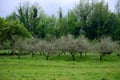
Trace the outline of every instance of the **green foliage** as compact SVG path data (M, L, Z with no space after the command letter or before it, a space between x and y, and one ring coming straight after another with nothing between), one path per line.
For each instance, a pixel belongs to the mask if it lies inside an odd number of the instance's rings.
M115 5L116 10L116 14L120 17L120 1L118 0L117 0L116 7Z
M61 20L63 16L62 9L63 8L59 7L59 12L58 10L59 18Z
M92 7L91 12L88 19L88 24L89 24L84 30L86 31L86 35L89 39L93 39L98 38L98 39L102 37L103 36L110 35L107 33L109 29L107 25L105 24L107 24L109 19L108 18L110 13L108 8L108 4L107 4L103 1L99 1L101 2L93 3L92 2Z
M10 50L18 49L22 50L21 47L23 44L27 45L23 48L27 51L31 51L29 52L33 54L37 52L42 52L46 55L48 56L49 54L58 53L64 53L68 52L72 55L73 59L77 52L81 54L87 52L94 50L94 46L93 45L88 39L93 40L94 44L96 44L95 51L97 51L100 53L105 53L110 52L108 53L114 52L115 48L116 47L111 45L118 45L116 44L112 41L108 40L108 39L104 41L104 39L99 42L100 38L104 36L110 36L114 41L119 40L120 40L120 21L118 13L117 14L110 12L108 5L103 0L99 1L96 1L92 0L91 2L88 0L80 0L80 1L73 9L69 10L67 15L63 15L62 8L60 7L58 11L58 18L54 15L50 16L46 15L42 9L36 4L31 5L28 3L23 4L18 7L17 12L14 12L5 19L1 18L0 19L0 44L2 49L12 49ZM119 8L119 3L117 3L117 11ZM27 38L25 37L29 38L31 39L25 39ZM82 37L82 35L84 36L86 37ZM23 43L20 42L23 41ZM107 46L112 46L110 47Z
M81 22L82 22L83 25L81 26L85 27L88 19L89 14L90 15L92 8L92 7L89 1L87 0L80 0L79 2L75 7L74 11L76 15L78 20Z
M31 7L28 2L18 7L17 12L14 12L5 19L1 18L0 19L0 49L4 50L8 49L8 51L0 51L0 54L5 52L8 54L13 55L17 54L19 59L22 55L28 54L32 54L32 57L37 54L32 60L28 58L28 55L21 58L22 62L28 63L27 64L27 69L22 65L19 64L19 60L17 60L18 66L16 64L17 68L12 66L11 62L11 58L12 60L14 56L10 57L10 59L4 60L3 55L0 59L2 66L0 66L1 71L0 75L1 75L0 79L5 79L9 78L12 80L15 76L15 80L18 76L14 70L16 68L18 73L18 69L20 66L21 71L19 75L23 74L21 75L23 76L19 76L19 79L32 79L31 76L35 75L35 79L53 79L64 80L68 79L73 80L79 80L77 79L87 80L85 79L95 80L99 78L99 80L119 80L119 69L117 68L112 69L110 74L108 70L109 67L111 70L111 64L113 68L114 67L120 65L115 63L119 63L119 59L114 53L120 54L120 46L116 41L116 40L120 40L120 21L119 0L116 6L117 14L110 12L108 5L103 1L105 0L97 1L92 0L92 3L88 0L80 0L80 1L73 9L69 11L67 15L64 16L61 8L59 8L58 14L58 18L54 15L50 16L47 16L41 8L36 4L33 4ZM106 61L99 64L99 61L97 61L98 57L97 56L93 54L89 54L85 56L82 56L83 53L88 53L92 52L92 51L97 53L98 55L98 52L101 60L104 55L104 61ZM74 61L75 59L80 62L80 66L78 63L75 62L65 63L57 60L61 59L66 60L72 60L68 57L71 56ZM46 59L55 60L53 59L54 57L56 62L52 61L54 62L52 64L43 60L43 56L38 57L38 53L45 55ZM33 68L33 72L27 72L31 74L30 78L26 75L26 71L24 75L23 72L25 71L21 69L24 69L28 71L30 71L31 70L27 70L28 68L32 70ZM38 73L42 71L37 69L40 68L40 65L45 67L41 67L43 72L39 74ZM30 65L35 63L36 64L34 67L29 68ZM111 60L109 64L105 64L107 60ZM61 56L59 57L55 55L59 55L63 53L66 54ZM111 54L112 52L112 56L105 56L106 54ZM110 36L111 38L106 37L104 38L100 38L104 36ZM78 60L79 56L78 58L79 53L82 59ZM11 64L9 65L5 63L6 61ZM74 74L72 71L78 72L77 73ZM12 76L14 71L15 73L14 77ZM10 76L5 73L10 73L11 75ZM50 73L56 75L54 76L50 75ZM89 61L92 57L93 61ZM47 70L48 65L49 66L49 70ZM95 73L92 71L97 70ZM6 65L10 67L6 68ZM8 72L5 72L7 68ZM94 68L91 70L92 66ZM83 77L83 74L87 74L85 75ZM26 59L24 62L24 58ZM13 70L12 72L11 74L11 70ZM63 70L62 72L59 70ZM106 76L110 76L110 78L108 77ZM92 41L88 40L91 39ZM29 60L30 64L28 62ZM57 63L58 65L55 64ZM38 72L35 71L40 71ZM35 62L34 61L35 58Z
M48 37L50 36L48 35L52 36L56 36L55 30L56 28L56 19L54 15L52 16L46 16L43 12L40 16L40 20L38 26L36 28L36 32L35 32L37 37L40 38L44 39Z
M17 21L9 21L8 24L9 25L8 28L9 28L7 32L9 33L9 34L8 38L9 37L16 35L22 37L33 37L31 35L25 27Z
M117 17L115 24L114 22L115 25L114 26L112 37L114 40L120 40L120 35L119 37L120 33L120 19L117 15L116 17Z
M1 25L0 28L0 33L1 31L0 36L0 42L3 47L3 49L14 49L14 44L17 39L17 38L22 37L22 38L29 37L29 38L32 37L32 36L24 26L17 21L5 21L4 19L0 18Z
M17 17L15 12L12 13L12 14L6 17L7 22L8 21L13 20L13 21L17 20Z
M2 41L6 35L2 34L7 30L7 25L6 21L2 18L0 18L0 40Z
M39 18L38 14L39 16L38 11L42 12L40 11L42 11L38 6L37 4L33 4L31 7L29 4L30 3L25 3L27 4L21 5L19 6L18 10L18 14L16 14L19 21L24 24L24 26L28 29L29 33L30 31L33 36L37 35L35 34L35 30L38 24L39 20Z
M120 33L120 29L119 24L120 26L119 11L119 1L117 2L116 7L117 12L116 14L111 12L107 3L104 2L106 1L100 0L102 1L97 1L91 0L93 1L85 0L80 0L78 4L76 4L74 8L70 10L69 10L67 15L63 15L62 9L60 6L58 12L58 16L57 18L54 14L50 16L47 16L44 12L39 6L39 5L35 3L32 5L31 6L28 2L24 4L22 4L17 8L17 12L14 12L6 18L7 21L12 20L17 20L21 22L33 36L38 38L50 40L51 39L54 37L59 38L62 36L70 35L74 35L76 37L80 37L78 36L82 35L86 36L89 39L93 40L95 39L99 39L104 36L108 36L112 37L113 40L120 40L120 36L119 38Z

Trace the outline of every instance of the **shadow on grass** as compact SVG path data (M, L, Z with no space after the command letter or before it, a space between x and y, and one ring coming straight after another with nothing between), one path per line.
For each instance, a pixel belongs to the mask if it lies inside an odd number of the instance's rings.
M84 54L81 56L78 54L75 55L75 60L72 60L72 56L71 55L67 53L68 54L61 54L59 57L57 54L49 56L48 62L49 61L67 61L82 62L90 62L88 61L95 62L111 62L120 61L120 58L114 54L110 55L106 55L102 58L104 59L102 60L99 59L99 55L91 54ZM45 60L45 55L41 54L43 55L37 54L36 53L34 57L33 57L30 55L21 55L20 61L21 60ZM18 56L16 55L12 55L14 56L0 56L0 58L5 58L14 59L18 59Z
M55 55L50 56L48 60L51 61L69 61L82 62L90 62L88 61L95 62L113 62L120 61L120 58L114 54L110 55L108 55L104 56L102 60L100 60L99 55L95 55L87 54L88 55L83 54L83 56L79 57L81 56L77 55L75 56L75 60L72 60L72 58L70 54L64 54L66 55L62 54L61 56ZM45 57L44 58L45 60Z

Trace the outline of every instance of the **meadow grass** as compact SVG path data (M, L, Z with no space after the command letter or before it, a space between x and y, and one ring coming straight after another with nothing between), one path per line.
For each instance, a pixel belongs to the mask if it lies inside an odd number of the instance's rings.
M113 54L109 56L108 55L104 57L105 58L101 61L99 60L99 56L92 55L86 54L88 55L82 55L84 56L80 58L80 56L76 56L76 60L74 62L69 54L65 55L57 56L57 55L49 57L49 60L45 60L45 56L37 54L33 58L29 55L27 55L21 56L21 59L18 59L17 56L0 56L0 80L120 80L120 57L118 57L114 54Z

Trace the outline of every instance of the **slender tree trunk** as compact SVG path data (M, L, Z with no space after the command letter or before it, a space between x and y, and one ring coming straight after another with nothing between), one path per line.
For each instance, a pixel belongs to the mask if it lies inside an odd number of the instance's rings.
M103 59L103 55L101 53L100 55L100 60L102 60Z
M32 52L32 57L34 57L35 53L36 52Z
M46 53L46 60L48 60L49 56L49 52L47 55Z
M73 54L72 56L73 60L75 60L75 56Z
M15 50L13 48L11 51L11 55L16 55Z
M49 56L47 55L46 55L46 59L47 61Z
M82 57L82 52L80 52L80 57Z
M71 53L72 59L75 60L75 55Z

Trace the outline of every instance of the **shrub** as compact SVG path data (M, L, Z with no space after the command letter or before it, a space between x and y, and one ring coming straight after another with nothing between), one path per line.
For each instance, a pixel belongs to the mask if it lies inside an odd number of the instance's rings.
M54 43L46 41L47 40L43 40L39 41L39 42L36 46L38 47L39 51L39 52L43 53L46 57L46 60L48 60L49 56L56 53L55 50Z
M83 52L84 53L85 53L91 50L91 44L89 40L83 36L80 36L80 37L76 39L75 44L75 46L76 44L75 49L78 54L79 52L81 57Z
M76 52L75 48L76 46L74 37L72 35L68 35L66 38L66 42L65 47L66 45L66 49L71 55L73 60L75 60L75 56Z
M81 57L83 52L84 53L90 50L90 41L83 36L80 37L75 39L72 35L67 35L69 36L62 36L59 40L58 38L55 42L55 45L59 53L59 54L69 52L72 57L73 60L75 60L75 57L76 53L80 53Z
M20 57L20 56L28 50L28 46L29 46L27 42L28 40L29 39L17 38L14 44L14 49L16 54L17 53L19 59Z
M23 54L31 53L33 58L33 56L34 56L37 51L36 43L37 44L38 43L38 39L34 38L17 38L14 45L14 50L18 51L15 53L17 53L19 58L20 58L20 55Z
M100 53L100 59L101 61L102 57L106 55L106 54L110 54L108 55L112 54L112 53L117 51L118 47L118 43L111 40L112 39L108 37L106 38L102 38L99 43L96 43L94 47L95 51L99 53Z
M33 38L29 40L28 43L29 46L28 47L29 51L32 55L33 58L36 52L37 53L39 50L39 42L40 40L36 38Z

